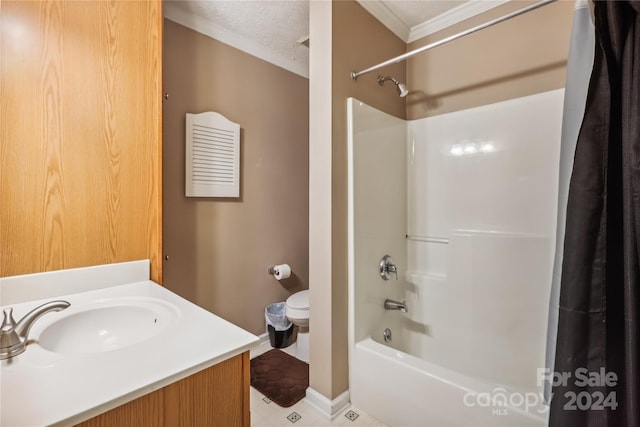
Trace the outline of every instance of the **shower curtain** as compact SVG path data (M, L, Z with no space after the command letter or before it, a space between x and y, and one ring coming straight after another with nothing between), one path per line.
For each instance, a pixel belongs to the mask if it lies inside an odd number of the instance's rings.
M564 253L561 280L557 342L549 422L551 426L595 426L640 427L640 242L640 1L597 1L594 7L596 37L595 56L584 116L576 147L567 206Z
M546 352L546 366L549 372L553 372L556 346L560 289L567 203L571 173L576 144L584 113L589 83L594 56L595 34L588 0L577 0L575 6L567 64L560 151L558 193L556 243L550 300ZM546 403L550 401L551 391L551 383L548 379L544 384L544 394Z

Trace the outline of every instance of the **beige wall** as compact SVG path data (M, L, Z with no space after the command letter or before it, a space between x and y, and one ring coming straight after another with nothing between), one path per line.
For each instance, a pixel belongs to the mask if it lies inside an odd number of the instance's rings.
M332 394L333 398L348 388L348 343L347 339L348 289L347 239L347 174L348 170L347 155L347 97L353 97L383 111L401 118L405 117L405 100L398 96L394 86L387 82L383 87L378 86L375 73L364 76L355 81L349 76L352 71L365 68L380 61L403 53L405 44L354 1L339 1L333 3L332 50L332 223L332 284L333 316L332 320L334 351L333 355L334 361ZM384 75L391 75L401 79L405 72L405 63L392 65L384 70Z
M332 3L327 1L310 1L310 37L313 41L310 52L310 111L309 160L309 273L310 297L310 365L309 376L311 388L328 398L332 398L333 368L333 342L332 283L331 216L332 194L331 178L332 174L331 151L332 96L331 91L332 47L331 29L332 23Z
M559 1L415 56L407 61L407 85L411 91L407 98L407 118L415 119L488 104L564 87L567 56L574 5L574 1ZM407 50L412 50L526 6L532 2L514 1L410 44Z
M160 2L84 2L50 1L26 2L4 0L1 5L0 86L0 255L0 277L150 258L153 280L162 281L161 244L161 46L162 14Z
M311 2L312 47L311 58L311 111L312 131L310 142L312 154L311 160L311 226L328 232L312 236L310 243L311 299L311 358L310 387L332 400L348 388L348 352L347 329L348 297L347 232L347 152L346 101L348 97L354 97L391 114L401 117L405 115L404 101L398 97L392 85L378 86L375 73L353 81L350 76L351 71L364 68L384 59L404 52L406 45L354 1ZM384 72L404 80L406 65L398 63ZM322 203L328 193L330 202Z
M267 304L285 300L291 293L308 287L308 80L270 64L171 21L164 20L164 91L169 93L169 99L164 102L164 251L170 258L165 263L165 286L201 306L256 334L265 333L264 308ZM241 195L240 199L188 198L184 197L184 167L185 113L215 111L241 125ZM281 283L266 273L268 266L284 262L291 264L295 276Z

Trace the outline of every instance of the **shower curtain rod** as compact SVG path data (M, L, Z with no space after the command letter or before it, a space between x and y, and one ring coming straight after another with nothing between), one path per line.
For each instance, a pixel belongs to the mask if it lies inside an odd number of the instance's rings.
M383 67L400 62L413 56L449 42L510 19L534 10L551 3L552 3L558 0L543 0L539 2L524 8L487 22L454 35L445 38L436 42L429 44L393 58L358 72L354 71L351 72L351 77L354 81L360 76Z

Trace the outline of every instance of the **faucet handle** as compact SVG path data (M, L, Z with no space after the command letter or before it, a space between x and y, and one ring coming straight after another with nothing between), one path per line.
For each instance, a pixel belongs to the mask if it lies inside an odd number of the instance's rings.
M380 276L385 280L389 280L392 273L395 275L396 280L398 280L398 274L397 267L394 263L390 255L386 255L380 260L379 266Z
M3 319L2 324L0 328L0 348L8 348L20 343L21 341L19 336L15 330L16 323L12 314L13 310L12 306L7 308L3 309Z
M12 314L13 310L13 307L8 307L3 309L3 319L1 327L1 331L3 332L7 332L11 330L15 327L16 323L14 319Z
M389 264L387 268L388 273L392 273L395 275L395 279L398 280L398 275L397 266L393 264Z

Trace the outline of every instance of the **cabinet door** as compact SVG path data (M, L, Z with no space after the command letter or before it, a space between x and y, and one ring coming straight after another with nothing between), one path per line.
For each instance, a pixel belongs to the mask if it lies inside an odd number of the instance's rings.
M170 385L165 388L165 426L181 426L238 427L249 426L249 361L248 352L228 360L179 382Z
M163 413L163 396L162 391L157 391L146 395L88 420L78 425L77 427L157 427L164 426Z
M250 372L249 351L243 353L149 394L90 419L78 425L80 427L161 427L250 427L250 399L249 394Z
M148 258L152 264L152 279L161 281L161 46L162 13L160 1L18 1L2 0L0 7L0 207L0 277Z

